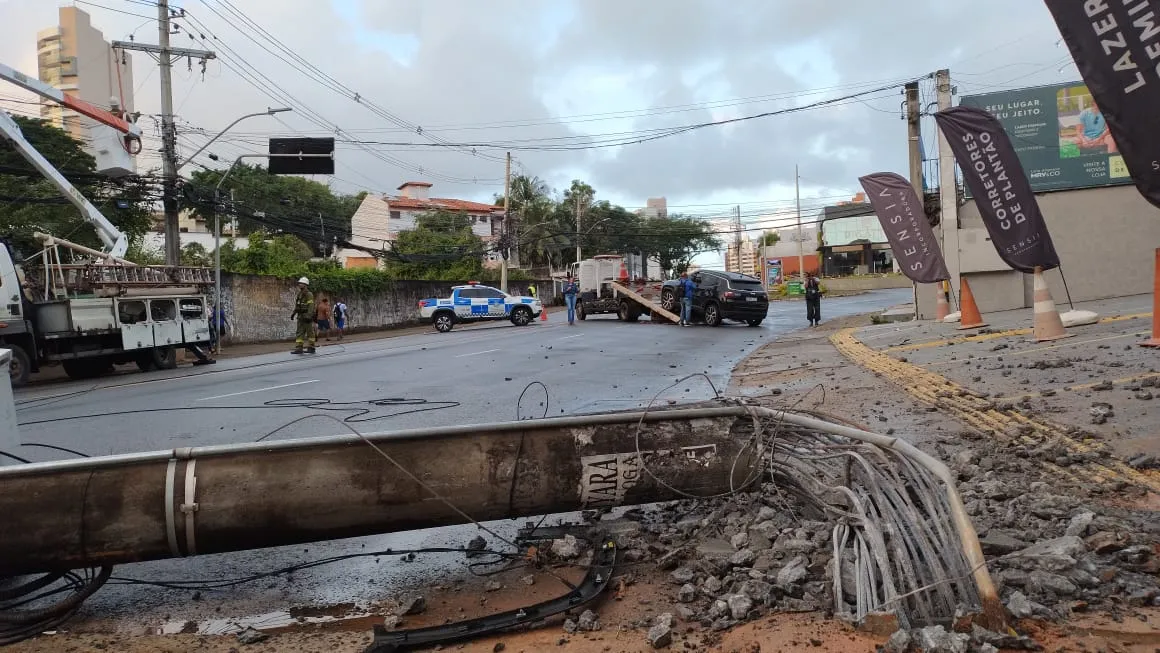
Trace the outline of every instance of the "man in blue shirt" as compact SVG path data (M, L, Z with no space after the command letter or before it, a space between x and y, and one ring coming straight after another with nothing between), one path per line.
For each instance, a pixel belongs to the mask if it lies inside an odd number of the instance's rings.
M1117 147L1107 127L1106 120L1098 106L1094 102L1081 112L1079 118L1080 124L1079 147L1086 149L1106 148L1107 154L1113 154L1117 152Z
M691 318L692 305L694 294L695 286L694 282L689 279L687 273L682 273L678 287L681 293L681 305L680 326L690 326Z
M563 294L565 298L567 307L567 317L569 325L574 325L576 300L579 289L578 285L569 275L563 287Z

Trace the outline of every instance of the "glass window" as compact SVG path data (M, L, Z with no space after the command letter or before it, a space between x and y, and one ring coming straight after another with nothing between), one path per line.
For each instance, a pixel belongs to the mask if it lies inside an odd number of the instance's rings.
M761 282L755 279L731 279L728 284L732 289L748 291L764 291Z
M461 289L458 294L459 298L464 299L469 299L476 298L480 297L478 289L474 288L468 288L464 289Z
M140 300L121 301L118 306L118 318L122 324L134 324L146 321L147 314L145 302Z
M151 320L155 322L164 321L172 321L176 319L177 315L175 301L166 299L168 300L150 300L150 312Z
M393 220L399 220L401 215L400 211L390 211L389 217Z
M497 289L491 288L480 288L476 290L478 291L480 297L489 298L501 298L506 296L503 292Z

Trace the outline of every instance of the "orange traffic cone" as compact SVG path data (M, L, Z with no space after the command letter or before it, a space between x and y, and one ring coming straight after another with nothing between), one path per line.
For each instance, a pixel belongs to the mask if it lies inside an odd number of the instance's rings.
M1147 347L1160 347L1160 248L1158 248L1155 253L1154 293L1153 304L1153 321L1151 338L1140 345Z
M546 305L542 307L540 322L544 322L548 321L548 314L547 307Z
M936 321L942 322L950 313L950 309L946 295L945 282L941 281L937 283L936 317Z
M1034 270L1034 342L1040 342L1056 340L1069 337L1074 334L1066 334L1059 313L1042 273L1042 268L1037 266Z
M961 277L960 281L961 285L960 292L960 306L961 316L959 330L974 329L988 326L982 319L968 282L965 277Z

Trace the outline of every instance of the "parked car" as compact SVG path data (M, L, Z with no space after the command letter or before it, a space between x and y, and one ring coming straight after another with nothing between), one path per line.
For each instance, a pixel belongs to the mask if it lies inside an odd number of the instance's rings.
M695 287L692 309L693 321L701 321L710 326L720 326L724 320L744 322L753 327L759 326L768 314L769 302L767 292L758 278L742 274L722 271L700 270L689 276ZM668 311L679 314L681 310L679 280L664 281L661 296L661 304Z

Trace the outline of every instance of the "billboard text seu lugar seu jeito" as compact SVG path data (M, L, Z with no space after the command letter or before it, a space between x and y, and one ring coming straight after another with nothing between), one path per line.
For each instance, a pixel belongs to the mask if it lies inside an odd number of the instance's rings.
M962 98L961 105L983 108L997 118L1010 138L1034 191L1039 192L1133 183L1105 121L1084 83L1071 83L967 96Z

